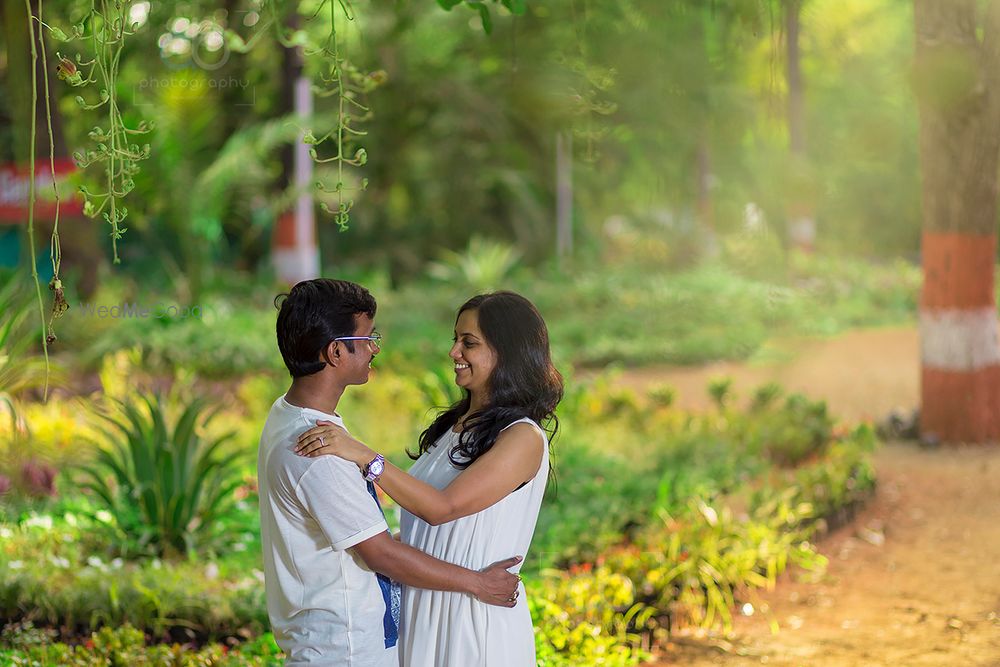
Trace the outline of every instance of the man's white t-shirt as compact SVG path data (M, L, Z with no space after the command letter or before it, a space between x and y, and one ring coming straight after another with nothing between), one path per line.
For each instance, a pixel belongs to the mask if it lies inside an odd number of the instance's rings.
M258 470L261 527L267 608L276 641L287 655L286 666L331 665L342 667L398 667L396 643L399 615L399 586L371 570L350 548L388 529L372 485L364 480L355 464L334 456L302 457L292 451L299 435L322 419L344 425L339 416L294 406L281 397L273 404L264 427L259 445Z

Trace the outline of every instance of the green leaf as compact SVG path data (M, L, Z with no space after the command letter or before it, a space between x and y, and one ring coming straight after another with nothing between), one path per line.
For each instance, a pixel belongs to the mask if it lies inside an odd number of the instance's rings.
M526 0L501 0L501 4L509 10L513 14L519 16L523 15L526 11L526 7L527 5Z
M456 6L462 2L462 0L437 0L438 5L445 10L449 11Z
M71 37L66 34L63 30L55 26L47 26L49 31L50 36L57 41L66 42L70 41Z
M481 22L485 33L489 35L492 33L492 19L488 8L482 3L470 3L476 7L480 15Z

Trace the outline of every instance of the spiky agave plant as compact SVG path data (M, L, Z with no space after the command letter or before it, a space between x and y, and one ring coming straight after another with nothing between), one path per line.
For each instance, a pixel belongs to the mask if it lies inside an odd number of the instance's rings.
M125 537L143 552L161 556L181 555L207 547L223 538L218 523L232 508L235 488L242 483L239 473L240 457L228 444L235 435L232 431L211 439L205 436L205 428L217 413L201 398L185 404L175 420L160 394L150 394L126 401L115 401L116 411L112 414L99 414L103 442L99 442L94 461L79 466L78 486L93 493L96 503L110 512Z

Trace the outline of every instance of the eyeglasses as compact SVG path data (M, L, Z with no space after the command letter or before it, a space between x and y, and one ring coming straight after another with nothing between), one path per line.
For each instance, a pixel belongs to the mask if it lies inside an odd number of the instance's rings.
M383 337L381 333L374 332L368 336L347 336L334 338L333 341L367 341L374 344L377 347L381 349Z

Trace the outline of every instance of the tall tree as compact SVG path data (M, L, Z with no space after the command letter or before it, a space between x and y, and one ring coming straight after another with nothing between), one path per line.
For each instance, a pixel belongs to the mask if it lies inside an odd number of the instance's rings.
M279 185L287 192L291 187L294 192L294 202L289 210L281 212L275 223L272 250L272 261L279 279L291 285L301 281L318 277L320 272L319 257L316 239L314 203L311 192L313 165L308 146L301 140L282 148L282 171ZM283 75L280 91L280 110L284 113L294 113L304 122L313 112L313 102L310 81L304 73L302 47L288 45L282 51ZM300 18L296 12L289 16L289 25L293 30L299 28Z
M916 80L920 125L919 138L922 175L923 234L922 238L924 282L920 307L922 373L921 428L947 441L988 441L1000 438L1000 343L994 291L994 266L997 246L998 164L1000 157L1000 0L981 5L975 0L915 0Z
M812 179L806 148L804 97L804 86L801 68L800 35L802 0L784 0L786 51L787 115L790 159L790 170L788 182L789 192L787 219L790 246L810 252L814 247L816 232L814 195L810 186Z

